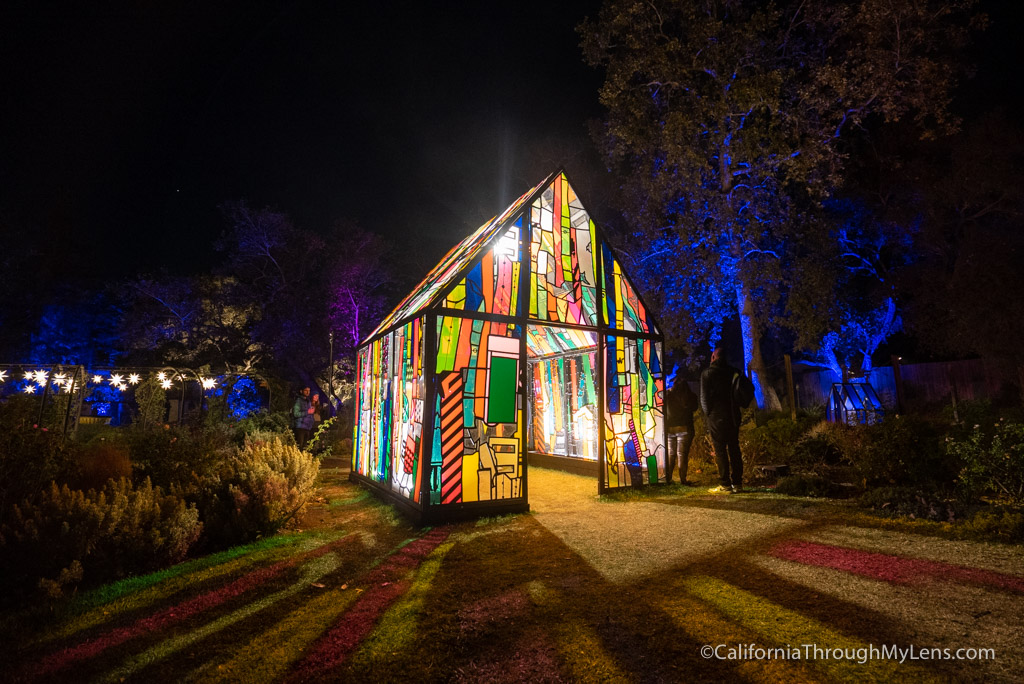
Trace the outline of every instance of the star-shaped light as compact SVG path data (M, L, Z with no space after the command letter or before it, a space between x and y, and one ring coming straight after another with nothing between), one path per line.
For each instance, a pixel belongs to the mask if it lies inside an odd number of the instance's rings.
M203 389L211 389L216 386L216 382L214 378L207 378L203 377L205 378L201 378L201 381Z
M103 376L98 374L96 374L92 376L92 378L93 383L100 384L103 382Z
M6 370L0 370L0 382L2 382L6 380L7 372Z
M163 371L159 371L156 376L158 381L163 382L167 380L166 375Z
M136 373L131 373L128 378L128 383L134 385L140 383L140 376Z
M73 379L69 378L65 381L64 385L64 389L70 392L72 390L74 383Z
M53 376L56 381L62 381L66 379L67 375L64 373L58 373Z
M161 381L161 387L166 390L166 389L170 389L172 386L172 382L169 380L165 379Z
M33 380L34 376L32 372L25 372L24 375L24 379L29 381Z
M111 385L117 387L123 384L125 378L120 374L112 374L109 381Z
M47 380L48 374L45 370L37 370L33 372L33 378L36 383L41 386L45 384Z
M34 385L28 384L24 386L23 391L27 394L32 394L35 392L36 388Z

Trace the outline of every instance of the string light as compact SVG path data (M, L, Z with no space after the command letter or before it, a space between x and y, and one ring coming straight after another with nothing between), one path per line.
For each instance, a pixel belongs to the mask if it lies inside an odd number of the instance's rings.
M24 386L23 391L27 394L32 394L34 393L36 388L34 385L28 384Z
M216 386L216 382L214 378L201 378L201 381L203 389L206 390L214 388Z
M0 382L2 382L6 380L7 372L6 370L0 370Z
M34 376L32 372L25 372L24 375L24 379L29 381L33 380Z
M109 381L111 385L117 387L121 386L124 382L124 377L120 374L112 374Z
M98 374L96 374L92 376L92 382L96 384L101 384L103 381L103 376Z
M164 379L161 382L161 387L166 390L166 389L170 389L172 387L172 383L170 380Z
M162 383L166 381L167 379L166 375L163 371L159 371L156 376L158 381Z
M133 385L140 383L140 376L136 373L131 373L128 378L128 382Z

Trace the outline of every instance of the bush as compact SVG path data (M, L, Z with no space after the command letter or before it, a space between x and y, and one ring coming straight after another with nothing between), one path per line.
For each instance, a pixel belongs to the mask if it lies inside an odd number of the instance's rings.
M290 412L268 412L262 410L256 413L252 413L238 422L235 439L238 446L244 445L245 438L250 436L270 433L279 435L284 444L295 445L294 435L291 429L291 423Z
M856 426L851 429L861 437L858 443L847 450L846 454L861 475L866 486L885 486L889 485L919 487L926 485L949 487L955 481L958 470L956 460L950 457L942 447L939 430L933 423L913 416L887 416L881 423L869 426Z
M168 488L181 486L200 478L204 478L215 474L221 463L228 458L234 449L227 435L220 431L176 427L155 430L122 432L121 438L128 448L137 481L149 478L156 484Z
M999 510L997 511L978 511L968 520L964 522L961 529L965 536L975 536L985 539L994 539L1010 543L1019 543L1024 542L1024 511Z
M831 497L837 494L837 487L824 478L814 474L803 475L799 474L784 477L780 479L775 489L776 493L792 496L807 497Z
M815 472L829 466L834 466L848 460L847 452L855 437L851 432L851 428L826 421L820 421L811 427L806 432L793 446L791 460L793 466L809 471Z
M956 502L947 498L935 487L914 487L898 486L896 487L883 487L867 491L860 498L858 504L865 508L869 508L888 516L904 516L917 519L951 522L962 517L963 511Z
M126 479L109 482L101 491L83 491L53 484L33 501L27 500L13 507L10 521L0 527L0 572L8 597L35 586L56 598L67 585L75 585L80 581L95 584L132 574L150 571L182 560L200 535L201 527L197 510L173 495L167 495L148 481L137 487Z
M69 481L79 489L102 489L109 480L115 480L132 477L132 465L127 447L122 444L110 441L98 441L78 448L79 476Z
M1017 505L1024 505L1024 424L1001 421L993 425L992 434L988 434L977 424L964 439L947 438L946 450L950 456L962 464L959 481L960 492L965 501L974 502L987 495Z
M799 414L796 421L792 420L788 414L757 412L754 416L754 424L746 430L741 448L745 460L748 464L779 463L790 463L793 459L794 450L801 438L811 427L815 420L804 414Z
M30 397L12 396L0 402L0 523L5 520L12 504L34 495L46 488L52 480L63 480L77 475L78 467L73 448L62 440L60 435L39 426L34 422L38 417L38 401Z
M312 495L320 464L312 457L275 435L263 439L247 438L243 447L226 459L216 474L196 479L183 490L184 497L196 502L202 516L208 542L218 546L241 543L275 533L295 516Z

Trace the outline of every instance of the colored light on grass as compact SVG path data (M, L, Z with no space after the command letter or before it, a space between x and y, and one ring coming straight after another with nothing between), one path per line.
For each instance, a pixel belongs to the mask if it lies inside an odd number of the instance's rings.
M762 597L729 584L716 578L702 576L688 579L683 584L691 594L709 603L730 619L755 632L772 645L801 647L806 644L812 644L822 649L852 651L868 648L869 644L844 634L819 621L778 605ZM825 671L830 677L843 681L858 681L869 680L898 681L912 673L921 676L920 670L891 661L876 660L863 664L847 660L815 660L810 663L817 669Z
M285 599L293 596L341 566L340 562L334 554L323 554L312 559L303 569L301 577L287 588L250 602L238 609L196 629L169 638L140 654L129 659L119 667L103 676L100 681L113 683L122 682L143 668L153 664L211 635L221 631Z
M319 640L314 644L307 656L291 674L286 681L319 681L329 676L330 672L345 662L348 657L371 631L382 614L409 586L411 582L402 579L410 568L416 566L447 537L449 531L436 529L428 533L422 538L414 541L393 555L367 576L364 582L368 589L354 606Z
M338 541L323 545L313 550L254 571L218 589L210 591L142 618L127 626L114 629L102 635L73 647L42 658L36 667L31 669L29 676L38 677L50 674L65 668L76 662L96 656L106 650L146 633L154 632L215 607L279 575L287 569L307 560L326 554L335 546L354 537L347 537Z
M913 584L929 579L940 579L978 584L993 588L1024 594L1024 578L989 570L965 567L937 561L932 561L796 540L791 540L773 547L769 554L786 560L843 571L875 579L898 584Z

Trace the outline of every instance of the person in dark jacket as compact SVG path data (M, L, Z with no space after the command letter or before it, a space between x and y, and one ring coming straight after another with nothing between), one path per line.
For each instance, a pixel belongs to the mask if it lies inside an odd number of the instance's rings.
M671 485L677 462L679 465L679 479L682 484L687 484L688 456L693 441L694 431L693 415L698 403L697 397L684 379L673 376L665 393L664 403L665 407L667 457L666 464L666 483Z
M733 384L740 371L728 365L721 348L716 348L712 353L710 367L702 373L700 383L700 399L701 407L705 415L715 454L721 485L711 490L713 492L742 492L743 464L739 446L740 409L734 399Z
M310 434L313 427L315 408L310 399L310 387L305 387L301 391L295 402L292 409L293 427L297 444L300 449L305 449L310 437Z

